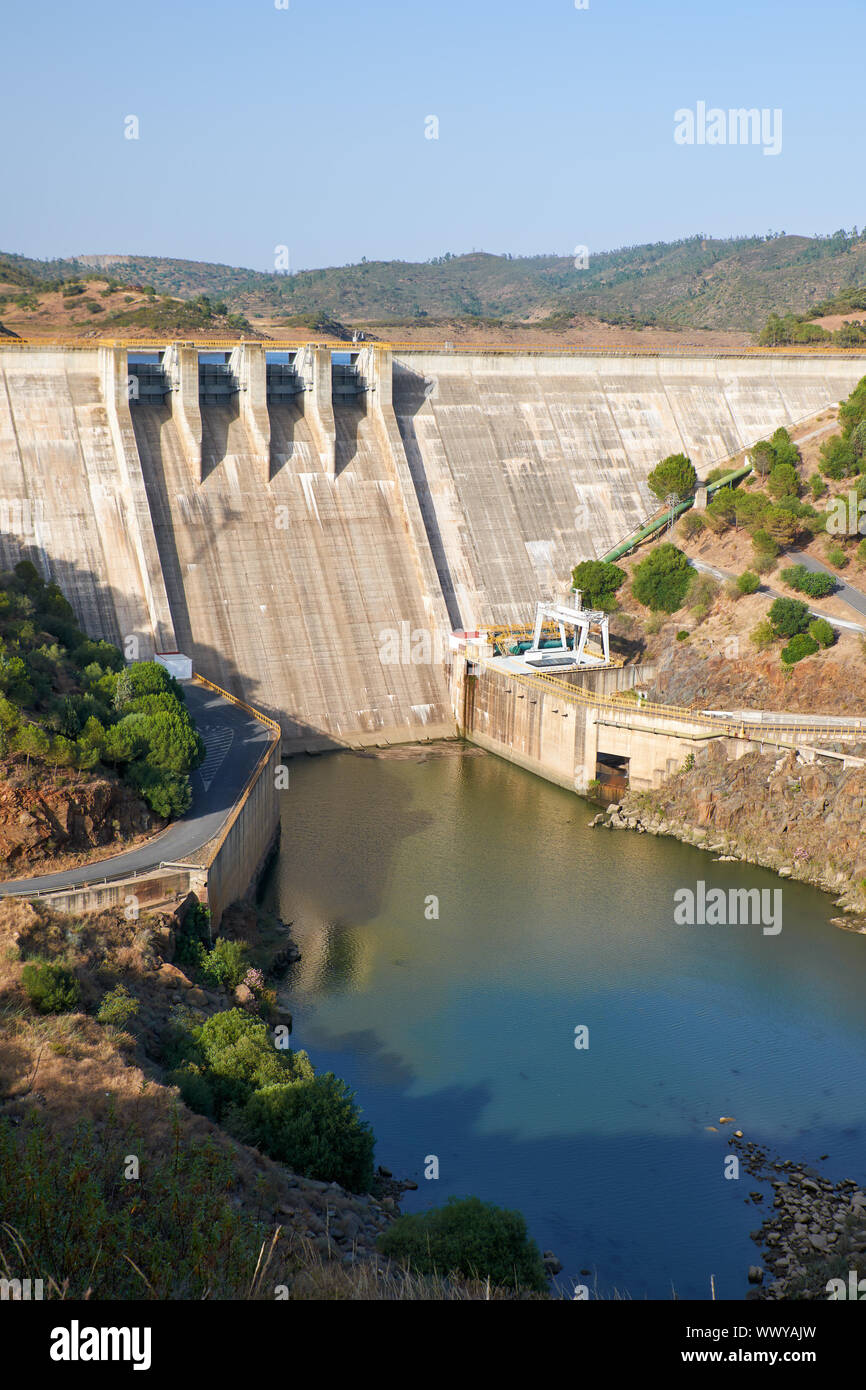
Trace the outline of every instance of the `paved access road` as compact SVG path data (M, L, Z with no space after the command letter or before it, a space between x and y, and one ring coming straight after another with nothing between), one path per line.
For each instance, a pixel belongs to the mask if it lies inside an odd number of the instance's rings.
M829 569L811 555L801 552L789 552L788 556L793 564L799 563L812 572L819 572L831 575L836 581L837 586L834 596L843 600L860 613L866 615L866 594L848 584L842 576Z
M866 595L848 585L836 575L810 556L800 552L786 552L785 557L792 564L803 563L806 568L831 574L837 580L837 587L834 596L843 599L856 611L866 614ZM810 606L809 611L815 617L824 618L834 627L866 634L866 626L830 615L821 610ZM737 573L691 558L688 562L697 570L707 573L720 580L737 579ZM774 597L801 597L807 602L806 596L802 596L762 582L759 591Z
M158 867L162 863L182 863L217 834L273 735L266 725L195 681L183 684L188 708L206 746L206 761L191 776L193 800L190 810L160 834L135 849L75 869L26 879L0 881L0 895L49 891L122 876Z

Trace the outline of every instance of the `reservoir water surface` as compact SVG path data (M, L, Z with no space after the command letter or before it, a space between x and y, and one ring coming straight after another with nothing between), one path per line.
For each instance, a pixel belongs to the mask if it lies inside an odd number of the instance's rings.
M284 1001L294 1014L294 1045L350 1083L377 1137L377 1163L419 1184L402 1202L406 1212L438 1204L452 1194L471 1194L523 1211L535 1240L562 1260L561 1286L587 1283L602 1296L709 1298L712 1274L718 1298L743 1298L757 1250L749 1238L773 1198L769 1186L761 1208L748 1199L756 1179L725 1180L724 1161L732 1128L832 1177L863 1180L866 1127L866 938L829 924L837 912L828 896L748 866L728 863L669 839L587 828L593 806L478 749L391 759L341 753L293 761L282 805L282 851L266 891L300 946L302 959L285 981ZM710 887L782 889L782 930L773 936L757 926L677 926L673 894L702 880ZM439 1179L423 1176L429 1156L438 1158ZM575 1029L588 1028L588 1048L575 1048Z

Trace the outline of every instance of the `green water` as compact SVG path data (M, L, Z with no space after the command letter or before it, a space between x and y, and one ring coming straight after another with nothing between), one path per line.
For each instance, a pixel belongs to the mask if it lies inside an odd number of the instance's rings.
M601 1291L624 1289L635 1297L709 1297L711 1273L720 1297L741 1298L757 1251L748 1238L762 1216L747 1198L756 1180L725 1181L723 1115L785 1156L816 1163L828 1176L864 1178L864 1083L866 1079L866 938L831 926L832 900L817 892L664 839L588 829L588 803L496 758L469 752L402 762L341 754L295 760L282 806L282 849L270 890L304 955L284 986L295 1020L295 1043L352 1084L378 1138L377 1161L420 1184L403 1209L419 1209L468 1192L522 1210L537 1241L560 1257L566 1286L588 1268ZM677 926L673 893L700 880L709 886L783 889L782 931L768 936L758 926ZM589 1027L589 1048L575 1049L575 1027ZM425 1162L437 1156L439 1179L425 1179Z

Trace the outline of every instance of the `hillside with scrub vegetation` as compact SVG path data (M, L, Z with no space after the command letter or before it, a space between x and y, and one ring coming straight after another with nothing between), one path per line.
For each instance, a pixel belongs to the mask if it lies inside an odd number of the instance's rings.
M400 1216L398 1199L409 1186L374 1164L374 1135L349 1087L291 1044L291 1018L276 1003L287 939L281 924L239 904L225 912L215 939L205 909L191 896L177 910L134 915L108 911L76 918L56 914L40 903L0 901L0 1200L0 1275L43 1279L46 1299L290 1299L461 1300L549 1296L547 1270L521 1216L469 1197L417 1215Z
M791 432L782 428L747 452L753 473L735 486L721 487L704 510L687 510L672 527L615 565L585 560L574 569L573 580L590 604L612 611L611 629L628 652L656 667L650 694L664 702L704 708L759 708L807 713L862 713L862 684L866 669L866 640L862 631L866 618L838 594L842 580L866 594L866 378L835 411L827 411ZM649 479L657 495L688 496L698 479L689 459L680 454L661 461ZM742 466L746 456L741 454L700 481L714 481Z
M70 604L55 584L45 582L31 562L22 560L12 572L0 573L0 860L5 878L27 875L35 866L44 871L117 851L185 812L191 803L190 774L204 759L204 746L188 712L182 688L158 662L126 663L120 650L109 642L88 638L77 626Z
M38 261L13 253L0 253L0 319L22 337L61 329L89 336L138 336L145 332L290 337L320 336L351 337L352 328L392 340L452 339L511 342L548 336L552 342L608 341L615 329L617 342L663 347L671 336L705 346L739 346L757 337L771 345L802 342L862 346L866 332L861 325L866 283L866 234L856 227L821 237L779 233L722 239L700 234L673 241L564 254L516 255L447 251L422 263L362 258L359 263L318 268L258 270L170 257L118 254ZM824 313L835 326L812 322ZM848 313L848 327L832 317Z
M704 710L765 710L791 713L863 716L863 687L866 676L866 617L839 594L840 579L866 595L866 378L838 408L790 432L782 429L749 451L753 472L743 483L721 489L704 511L688 510L664 535L617 563L581 562L573 576L593 606L609 610L614 640L651 670L643 689L650 700ZM724 744L711 740L686 758L678 771L651 791L628 791L611 815L616 827L672 836L732 859L759 864L833 893L844 914L835 921L850 930L866 932L866 836L862 809L866 792L866 742L844 744L850 763L801 750L770 748L728 761ZM679 456L658 465L659 483L688 482L686 460ZM817 571L803 563L808 559L821 563Z

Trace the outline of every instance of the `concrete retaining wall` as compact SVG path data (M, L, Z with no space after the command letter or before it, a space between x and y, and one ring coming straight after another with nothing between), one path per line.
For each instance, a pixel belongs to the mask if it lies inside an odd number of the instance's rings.
M133 921L135 909L152 907L160 903L184 897L191 890L205 895L205 876L183 869L173 870L155 870L151 873L130 878L38 895L38 900L48 905L56 912L72 914L99 911L118 906L129 914ZM99 865L94 865L94 873L98 870Z
M216 841L202 851L201 862L207 866L206 900L211 912L211 926L217 928L226 907L233 902L251 895L278 839L279 831L279 799L276 787L276 769L280 761L280 739L276 737L260 762L255 774Z

